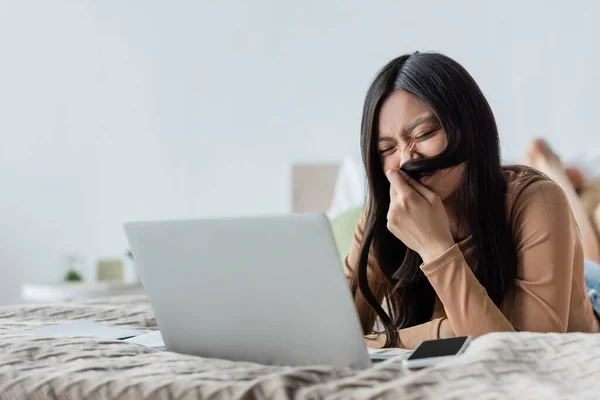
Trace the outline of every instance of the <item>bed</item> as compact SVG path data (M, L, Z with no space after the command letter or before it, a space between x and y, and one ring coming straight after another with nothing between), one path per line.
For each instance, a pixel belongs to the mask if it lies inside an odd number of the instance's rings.
M263 398L326 399L425 398L447 399L466 398L598 398L600 387L600 335L572 334L535 334L531 333L491 334L475 340L464 355L426 370L411 372L402 368L403 354L362 371L317 366L298 368L260 365L244 362L210 359L159 351L125 342L98 340L91 338L68 338L33 336L27 333L29 329L75 319L87 319L119 327L149 330L157 329L152 313L145 296L109 298L49 305L19 305L0 308L0 399L196 399Z
M575 334L494 333L474 340L465 354L431 368L411 372L403 368L401 361L408 353L404 352L391 359L361 371L327 366L296 367L272 366L197 357L156 350L120 341L109 341L91 338L67 338L31 335L28 331L35 328L77 319L85 319L127 329L157 330L155 320L146 296L113 297L51 304L25 304L0 307L0 399L248 399L252 398L287 399L364 399L395 398L418 399L427 398L446 399L469 398L600 398L600 335ZM322 196L305 196L305 190L328 187L336 180L337 169L336 165L318 166L303 166L293 171L292 208L297 211L324 211L333 196L332 190Z

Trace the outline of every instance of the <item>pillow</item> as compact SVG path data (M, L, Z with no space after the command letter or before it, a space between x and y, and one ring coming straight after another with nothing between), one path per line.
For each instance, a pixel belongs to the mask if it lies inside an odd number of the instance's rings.
M332 231L338 252L342 261L343 262L350 251L353 239L353 235L362 212L362 206L353 208L342 213L335 217L330 219Z
M365 200L366 179L363 170L362 164L351 157L346 157L341 164L336 180L331 203L327 213L330 218L334 218L349 210L357 207L361 207Z

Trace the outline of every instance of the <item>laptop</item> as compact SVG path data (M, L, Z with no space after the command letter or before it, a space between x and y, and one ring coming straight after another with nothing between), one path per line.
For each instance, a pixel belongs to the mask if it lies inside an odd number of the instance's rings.
M168 351L205 357L254 362L264 364L301 366L322 365L360 369L371 365L358 318L327 218L324 214L294 214L282 216L143 222L127 222L124 226L137 269L155 315L157 324Z

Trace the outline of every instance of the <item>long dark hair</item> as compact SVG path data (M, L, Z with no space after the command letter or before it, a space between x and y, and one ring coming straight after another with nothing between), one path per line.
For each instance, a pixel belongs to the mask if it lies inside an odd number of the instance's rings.
M497 306L501 305L506 294L516 277L517 255L512 233L506 217L505 201L507 185L501 165L498 131L492 111L482 92L470 74L454 60L438 53L415 53L396 58L383 67L376 76L368 90L364 104L361 131L361 149L369 186L363 237L354 282L369 305L381 319L387 336L386 347L399 345L398 329L421 324L431 319L435 302L435 292L420 268L421 258L388 231L386 217L390 203L389 182L385 177L377 146L378 116L382 104L391 93L398 90L408 91L425 103L433 112L446 132L448 145L442 153L434 158L415 160L404 164L401 168L414 176L465 162L465 176L456 193L458 221L472 234L474 274ZM367 272L370 251L374 252L380 271L370 276L381 276L387 289L386 296L389 316L371 290ZM363 322L364 333L371 333L373 321Z

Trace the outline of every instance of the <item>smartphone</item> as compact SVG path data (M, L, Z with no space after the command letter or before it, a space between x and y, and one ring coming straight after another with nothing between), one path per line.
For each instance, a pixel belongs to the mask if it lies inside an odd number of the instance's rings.
M415 369L427 367L435 364L456 355L463 353L471 342L471 336L464 336L462 337L422 341L413 352L411 356L403 361L404 366L409 369Z

